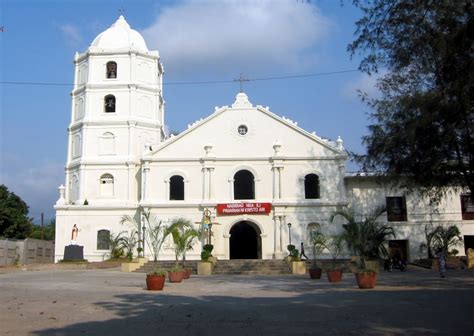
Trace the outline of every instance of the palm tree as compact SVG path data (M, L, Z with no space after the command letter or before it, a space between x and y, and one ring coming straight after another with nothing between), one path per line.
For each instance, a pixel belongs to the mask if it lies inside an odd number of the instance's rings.
M155 262L157 262L160 250L167 236L166 233L166 227L163 222L158 219L158 217L150 213L149 211L143 213L143 224L146 228L145 233L145 241L150 251L153 256ZM128 215L124 215L119 223L123 224L127 224L132 226L137 229L137 232L141 232L140 227L141 229L140 221L137 221L135 218Z
M435 250L440 248L447 254L451 248L458 246L463 240L459 229L456 225L452 225L448 227L443 226L439 225L441 226L436 227L433 232L432 243Z
M351 249L354 253L360 257L361 268L365 270L365 258L375 258L386 257L388 253L386 246L385 246L390 237L396 237L392 227L380 224L376 220L386 211L385 207L379 207L372 213L366 216L359 221L357 220L353 209L340 209L334 212L329 219L333 222L336 216L341 216L347 222L341 226L343 226L344 231L342 235L349 249Z
M313 248L313 262L312 267L316 269L316 256L322 253L325 248L327 242L327 238L321 231L317 230L312 230L310 233L310 242Z
M178 265L178 261L180 256L182 256L182 266L184 267L186 255L187 250L192 250L195 239L199 236L199 232L193 228L191 223L188 219L182 218L178 218L173 220L172 224L166 229L165 234L166 236L171 234L175 248L175 257L177 267Z

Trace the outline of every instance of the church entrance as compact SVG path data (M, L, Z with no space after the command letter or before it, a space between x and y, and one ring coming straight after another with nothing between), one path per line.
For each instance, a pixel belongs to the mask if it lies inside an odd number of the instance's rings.
M230 231L230 259L261 259L261 238L260 236L261 232L257 225L249 221L242 221L233 225Z

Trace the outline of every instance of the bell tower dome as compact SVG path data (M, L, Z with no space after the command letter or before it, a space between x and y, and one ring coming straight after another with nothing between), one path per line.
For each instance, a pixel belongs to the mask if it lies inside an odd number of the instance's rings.
M72 99L71 121L68 130L68 153L66 169L66 181L65 204L84 204L85 200L90 204L120 204L133 205L138 203L140 160L146 144L162 142L164 138L164 102L162 88L163 67L158 51L149 51L143 37L135 30L131 29L124 17L120 16L114 24L95 38L85 53L76 53L74 60L75 74L74 88L71 93Z

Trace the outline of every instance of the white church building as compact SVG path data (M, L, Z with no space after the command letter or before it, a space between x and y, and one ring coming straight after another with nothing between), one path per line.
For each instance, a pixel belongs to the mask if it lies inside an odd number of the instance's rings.
M339 208L352 207L357 214L364 215L381 205L386 205L389 211L379 220L390 223L397 235L394 242L410 260L427 255L419 246L425 242L424 230L426 225L457 225L461 230L466 248L474 246L474 203L470 197L456 192L446 196L435 209L420 195L380 184L374 177L346 172L347 155L341 139L330 141L308 132L292 121L274 114L268 107L253 104L245 93L239 92L230 105L217 108L207 117L194 123L178 135L168 137L164 130L163 66L158 51L149 51L142 36L130 27L122 15L111 27L97 36L86 51L75 55L75 81L72 96L71 120L68 130L68 149L65 184L59 188L60 197L56 204L56 262L64 258L64 247L70 244L72 227L76 224L79 229L77 244L84 247L84 259L98 261L109 257L109 245L103 242L106 235L131 229L119 223L125 214L140 219L141 213L150 211L166 224L179 217L188 218L198 228L205 210L211 211L214 255L221 259L263 259L282 258L287 255L286 247L290 241L299 248L300 242L305 242L309 256L308 231L318 226L327 235L341 231L341 222L330 223L331 212ZM174 251L169 240L163 247L160 259L174 259ZM198 259L201 251L201 241L188 254L188 259ZM461 245L460 254L465 254Z

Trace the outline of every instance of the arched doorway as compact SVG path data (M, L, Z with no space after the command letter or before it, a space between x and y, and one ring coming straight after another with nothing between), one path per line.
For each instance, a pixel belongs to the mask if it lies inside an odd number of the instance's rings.
M261 238L260 236L261 232L257 225L249 221L240 221L232 226L230 232L230 259L261 259Z

